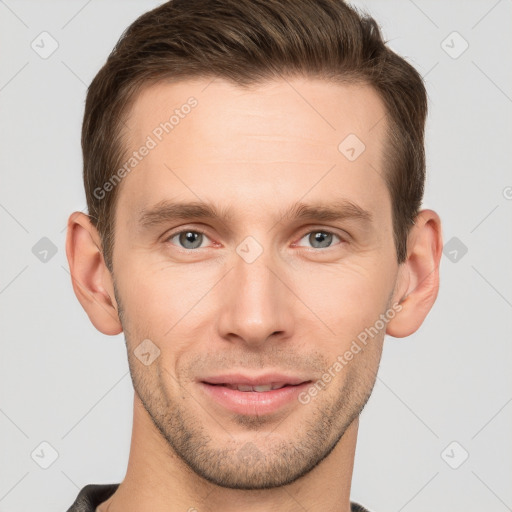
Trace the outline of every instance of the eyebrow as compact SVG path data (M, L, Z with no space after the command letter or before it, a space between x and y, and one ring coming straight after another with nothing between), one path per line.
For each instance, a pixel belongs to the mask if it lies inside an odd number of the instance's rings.
M231 208L225 207L219 209L211 203L198 201L183 203L164 200L149 208L145 208L139 213L138 224L143 228L148 228L175 220L197 219L218 220L226 222L233 219L233 212ZM287 210L277 215L280 220L306 220L326 221L355 220L365 224L370 224L373 220L372 213L351 201L346 199L342 199L328 204L322 203L309 204L301 202L296 202Z

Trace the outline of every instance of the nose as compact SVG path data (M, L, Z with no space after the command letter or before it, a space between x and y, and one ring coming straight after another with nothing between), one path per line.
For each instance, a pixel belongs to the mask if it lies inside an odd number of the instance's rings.
M220 303L218 321L219 336L224 339L245 344L253 348L257 348L267 344L270 338L283 339L291 337L294 323L292 311L294 296L287 286L287 279L279 265L279 261L264 252L255 261L249 262L238 256L234 256L234 268L227 274L219 291L219 297Z

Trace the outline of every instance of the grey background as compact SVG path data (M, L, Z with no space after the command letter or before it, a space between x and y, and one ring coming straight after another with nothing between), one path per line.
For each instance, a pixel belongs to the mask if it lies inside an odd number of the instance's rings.
M428 178L424 207L436 210L442 218L445 250L441 265L441 287L435 306L418 332L406 339L387 338L377 384L361 418L351 497L375 511L512 511L512 353L510 336L512 320L512 229L512 63L512 0L472 1L383 0L360 2L379 22L391 47L410 61L424 75L430 99L430 114L427 127ZM1 355L0 368L0 512L66 510L84 484L120 482L125 475L131 431L133 395L122 334L111 338L96 331L73 294L65 252L66 220L72 211L86 209L81 176L80 130L86 89L124 29L139 15L161 3L156 1L26 1L0 0L0 173L0 220L2 238L0 288ZM44 60L30 45L45 30L59 43L56 51ZM52 449L59 454L53 462Z

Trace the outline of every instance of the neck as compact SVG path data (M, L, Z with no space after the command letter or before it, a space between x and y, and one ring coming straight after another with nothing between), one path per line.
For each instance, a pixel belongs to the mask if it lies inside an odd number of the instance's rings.
M350 512L350 491L357 436L358 418L354 420L330 454L311 471L291 484L275 488L259 490L241 490L220 487L205 480L192 471L175 453L154 425L135 393L134 404L134 415L130 454L126 476L113 496L98 508L97 512L130 512L150 510L156 512L188 511L192 512L215 511L232 512L242 510L246 512L265 512L277 510L281 512Z

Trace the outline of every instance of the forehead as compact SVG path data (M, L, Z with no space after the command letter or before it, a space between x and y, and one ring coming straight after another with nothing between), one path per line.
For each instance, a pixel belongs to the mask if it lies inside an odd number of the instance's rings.
M379 96L370 86L362 84L336 84L317 79L289 78L243 88L221 79L204 78L171 83L163 82L143 88L133 103L126 121L127 128L125 170L118 207L128 206L134 217L152 205L167 199L200 200L229 203L236 209L237 205L247 212L294 202L308 195L312 199L335 200L341 197L357 198L367 210L387 199L387 191L382 177L385 130L385 108Z
M172 138L177 141L187 138L191 129L195 132L196 138L218 142L223 141L225 133L240 136L245 135L279 135L283 132L286 137L301 137L326 145L331 145L350 130L365 139L377 124L383 126L380 122L385 114L385 108L377 92L369 85L361 83L334 83L319 79L291 78L266 82L245 87L240 86L219 78L198 79L172 82L163 81L142 88L132 103L127 123L130 128L131 142L135 143L167 121L172 120ZM378 138L380 133L379 128L371 135L372 139Z

